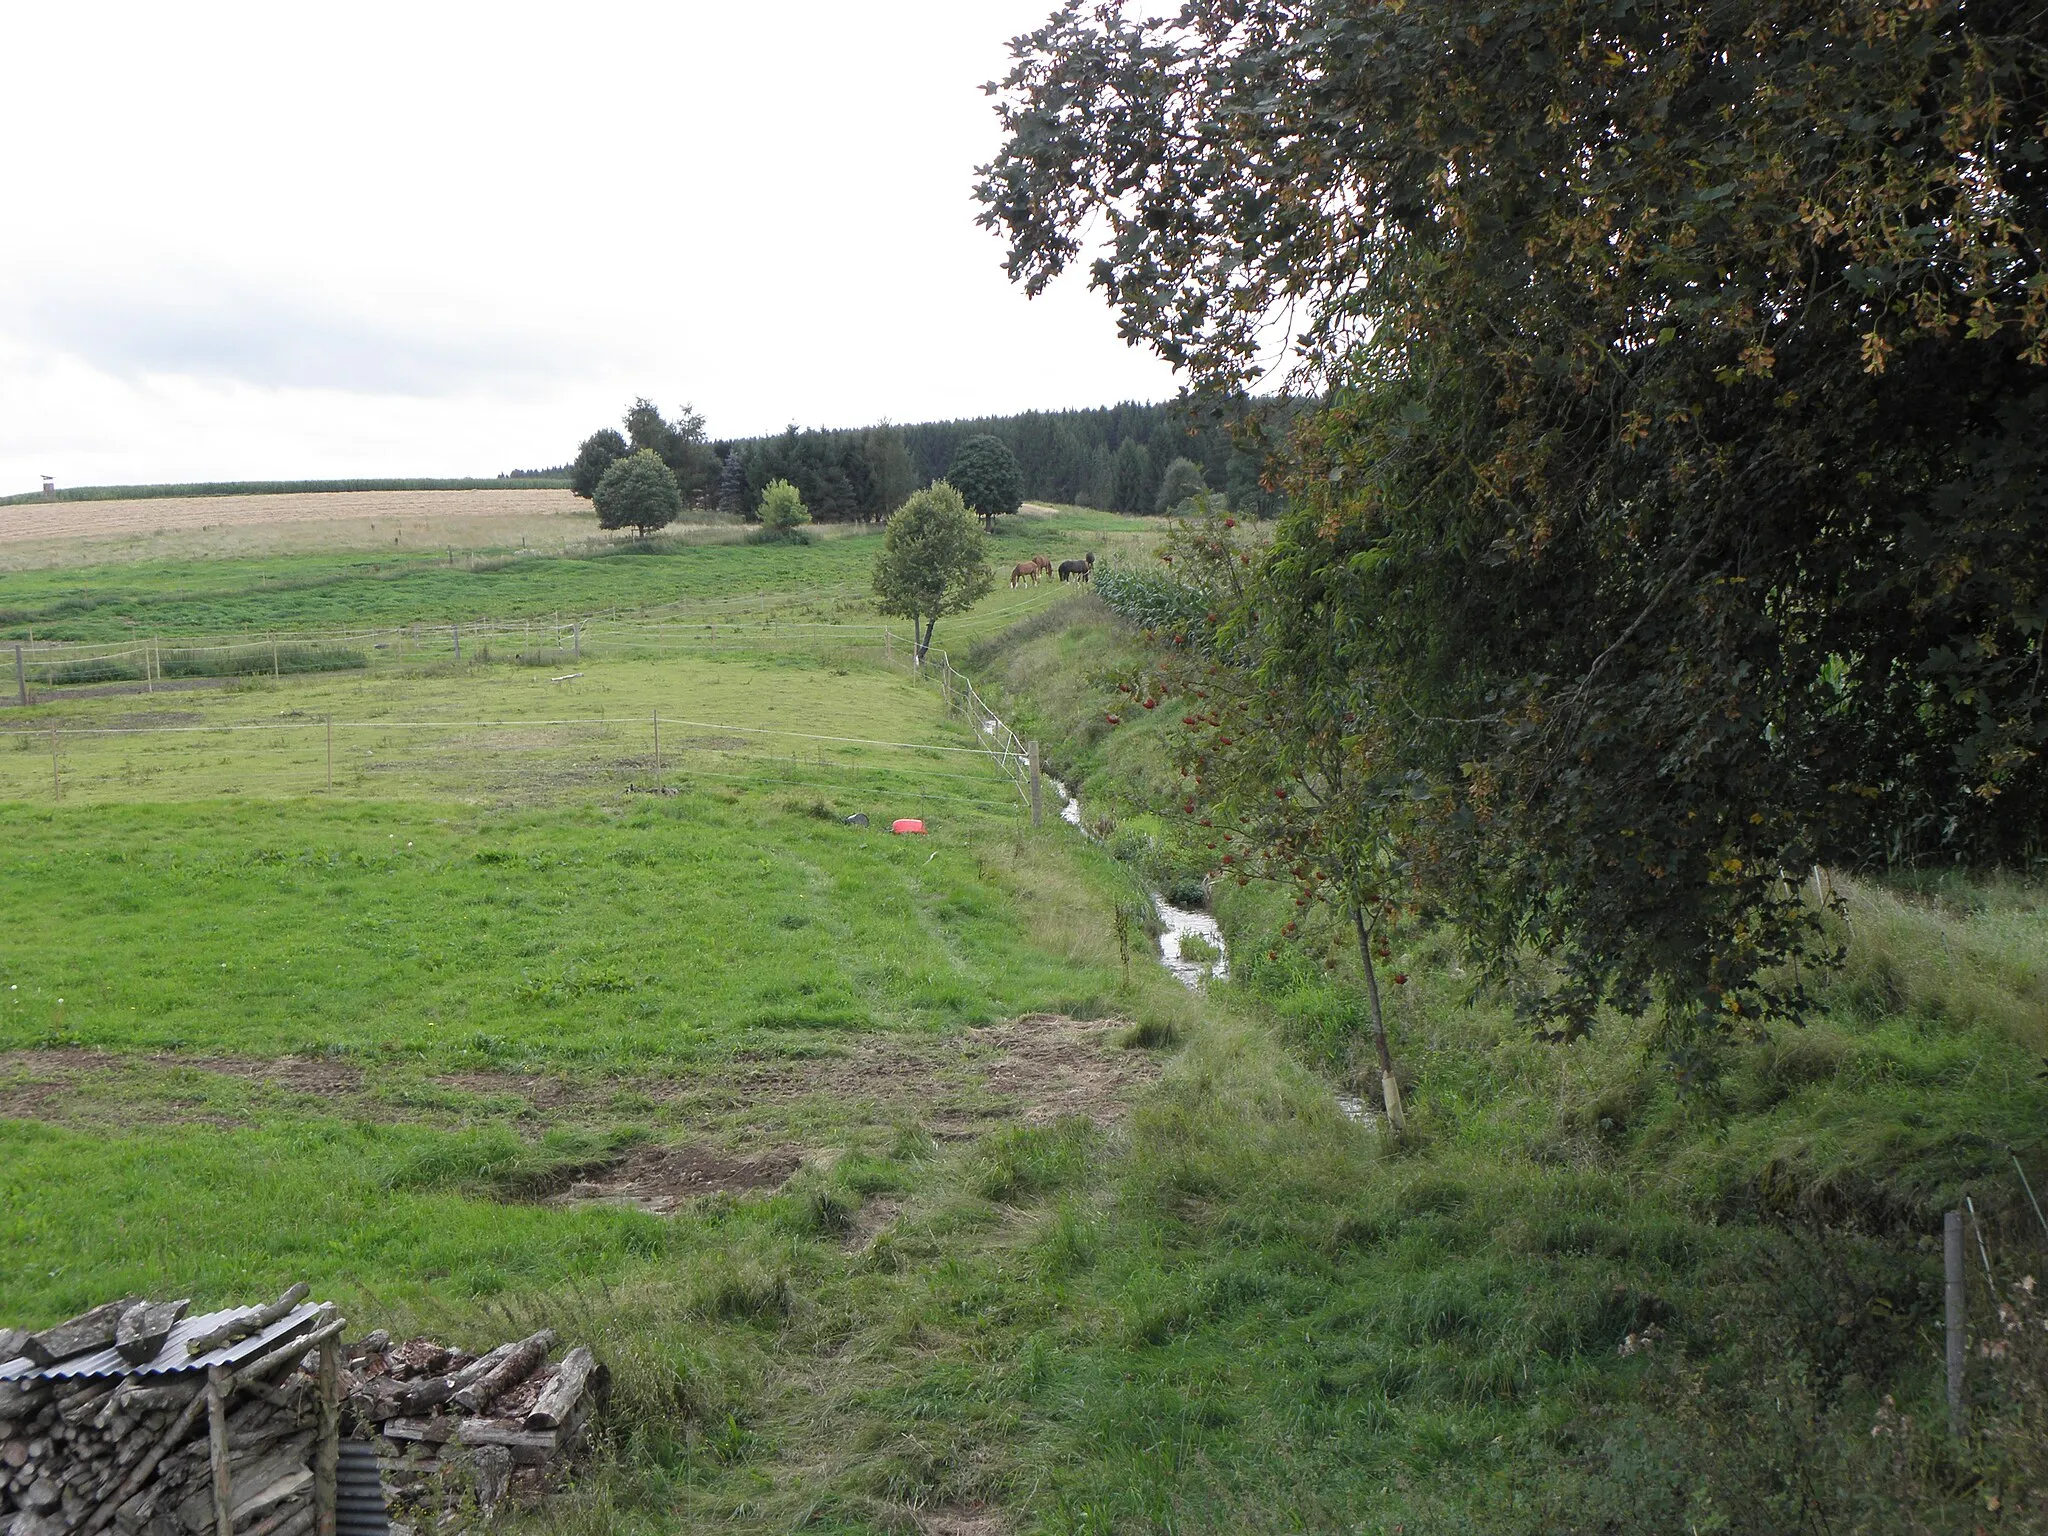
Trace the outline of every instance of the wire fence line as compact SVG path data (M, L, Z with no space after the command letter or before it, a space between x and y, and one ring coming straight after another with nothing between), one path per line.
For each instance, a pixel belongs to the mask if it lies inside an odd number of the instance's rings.
M880 644L886 632L873 624L713 618L592 617L569 620L504 620L366 629L280 631L272 634L108 642L0 642L0 667L12 673L0 681L0 702L34 702L33 692L110 683L153 683L184 677L276 676L501 659L503 653L531 665L551 665L584 659L594 646L614 651L685 647L696 652L838 641L857 646Z
M652 711L634 717L607 715L532 720L304 720L206 725L12 728L0 733L0 799L129 800L139 795L180 799L228 794L409 796L446 793L522 802L581 796L589 791L668 794L696 783L796 788L826 801L881 802L913 815L917 804L950 804L1013 812L1017 803L987 768L992 755L978 747L706 722Z
M998 769L1013 783L1026 807L1031 804L1031 781L1033 766L1029 748L979 693L972 681L954 667L946 651L928 651L919 666L913 649L911 664L915 670L938 685L949 709L968 718L983 746L975 749L986 753ZM887 647L893 658L895 636L891 633Z
M967 720L976 745L963 747L671 717L670 728L909 753L985 757L1030 805L1031 757L1025 744L942 650L916 659L914 644L889 626L637 609L622 614L616 608L582 615L285 631L265 635L205 636L111 642L25 641L13 644L16 703L34 702L31 686L46 691L99 682L142 683L146 689L177 677L318 672L370 667L374 653L401 664L477 660L512 640L517 660L574 663L589 645L641 648L685 644L696 650L777 642L839 641L878 648L886 664L906 663L913 674L936 685L950 712ZM0 726L17 750L30 749L29 735L50 740L52 793L62 797L62 740L312 732L325 733L326 787L333 787L337 732L561 731L650 727L652 752L659 762L659 715L644 719L600 715L552 719L416 720L323 718L240 723Z

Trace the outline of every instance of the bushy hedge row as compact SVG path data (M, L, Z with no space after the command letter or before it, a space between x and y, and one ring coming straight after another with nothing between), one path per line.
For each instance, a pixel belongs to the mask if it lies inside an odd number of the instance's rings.
M358 650L297 644L269 645L255 643L233 647L161 652L159 677L223 677L330 672L368 667L368 654ZM144 681L147 675L145 657L136 654L45 664L34 676L43 686L66 686L125 681Z

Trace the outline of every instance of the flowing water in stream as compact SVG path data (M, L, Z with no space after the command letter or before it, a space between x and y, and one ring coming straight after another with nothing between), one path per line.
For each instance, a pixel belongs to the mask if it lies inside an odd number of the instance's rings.
M1228 954L1217 920L1207 913L1176 906L1148 887L1147 892L1164 927L1160 940L1160 953L1163 964L1187 987L1199 990L1210 977L1223 978L1228 976ZM1334 1096L1338 1110L1347 1119L1364 1125L1375 1121L1379 1116L1360 1096L1340 1092ZM1079 801L1060 780L1051 781L1061 800L1061 819L1089 836ZM1182 941L1189 936L1214 949L1214 959L1183 958Z
M1209 914L1169 903L1161 894L1148 888L1147 893L1164 928L1159 940L1161 960L1173 975L1190 989L1198 989L1211 977L1220 979L1228 976L1228 955L1218 922ZM1054 780L1054 787L1062 799L1061 819L1086 833L1080 803L1061 781ZM1194 939L1197 956L1202 954L1201 945L1213 951L1213 955L1201 958L1183 955L1183 939Z

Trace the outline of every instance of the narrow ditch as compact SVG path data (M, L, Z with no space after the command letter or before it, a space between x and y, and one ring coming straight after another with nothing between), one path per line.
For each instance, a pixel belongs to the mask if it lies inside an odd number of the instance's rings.
M1145 890L1163 926L1159 942L1161 963L1190 990L1201 990L1211 978L1222 979L1229 975L1228 949L1216 918L1207 913L1173 905L1158 891L1146 885ZM1338 1110L1346 1119L1359 1124L1373 1124L1379 1117L1361 1096L1340 1091L1332 1096ZM1061 799L1061 819L1094 840L1084 824L1081 805L1062 780L1051 780ZM1183 939L1191 936L1215 951L1213 959L1183 957Z

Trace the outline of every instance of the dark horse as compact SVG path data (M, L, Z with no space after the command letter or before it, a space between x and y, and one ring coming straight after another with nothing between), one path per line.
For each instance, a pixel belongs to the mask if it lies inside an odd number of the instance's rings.
M1084 560L1068 560L1060 563L1058 570L1059 579L1063 583L1074 577L1084 582L1089 582L1095 557L1091 551Z

